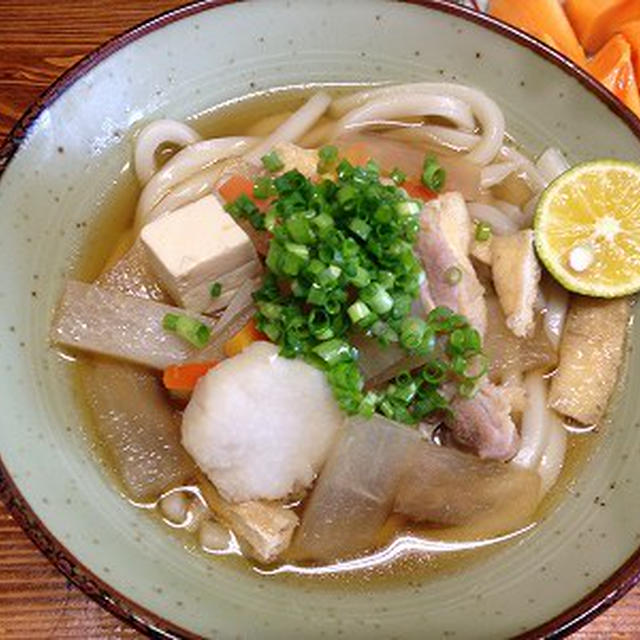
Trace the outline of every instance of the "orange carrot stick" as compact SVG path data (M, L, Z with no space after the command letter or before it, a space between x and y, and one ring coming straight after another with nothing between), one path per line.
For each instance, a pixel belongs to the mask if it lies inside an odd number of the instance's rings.
M236 174L227 179L223 184L219 186L218 190L223 199L227 202L232 202L242 195L245 195L253 200L253 182L249 179L239 174Z
M242 329L226 342L223 344L223 352L228 357L232 357L238 354L255 341L267 340L267 336L257 329L254 319L252 318Z
M163 384L168 390L177 391L189 391L193 389L199 379L203 376L211 369L217 365L216 361L211 362L191 363L170 366L165 369L163 373Z

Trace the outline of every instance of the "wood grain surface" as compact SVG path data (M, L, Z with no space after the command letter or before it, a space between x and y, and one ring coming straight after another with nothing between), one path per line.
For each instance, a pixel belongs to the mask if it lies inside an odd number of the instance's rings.
M106 40L141 21L182 3L169 0L0 0L0 136L4 137L15 121L36 97L65 70L94 48ZM0 638L18 640L43 638L116 639L141 637L138 633L110 615L72 585L50 565L0 505ZM636 588L620 602L572 637L577 640L600 638L640 639L640 588Z

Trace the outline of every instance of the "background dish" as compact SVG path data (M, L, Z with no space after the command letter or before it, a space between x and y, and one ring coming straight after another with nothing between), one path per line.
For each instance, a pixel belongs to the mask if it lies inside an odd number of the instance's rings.
M64 195L64 199L66 200L66 205L70 207L67 211L69 216L73 217L73 221L77 221L81 224L87 212L80 210L81 205L92 202L92 195L88 191L79 195L74 200L74 196ZM50 218L44 228L36 229L40 232L38 236L33 236L32 241L39 243L43 247L51 247L55 241L56 245L58 236L54 235L60 231L59 225L62 224L62 221ZM29 496L31 502L37 511L44 512L45 514L54 507L47 507L47 503L42 502L42 498L46 498L50 506L52 503L51 496L44 495L38 493L38 489L35 488L32 482L24 480L26 473L29 469L25 469L25 474L18 473L18 482L21 482L21 478L23 478L22 482L26 482L25 486L31 485L31 490L34 492L32 496ZM361 69L370 72L374 72L381 73L386 70L388 74L392 71L395 71L394 66L391 60L385 59L377 60L375 55L372 53L371 59L365 63L362 63ZM38 285L37 292L38 296L37 297L38 302L35 304L42 304L44 308L55 299L56 292L53 290L48 290L46 284L43 282ZM44 442L58 442L57 438L62 438L61 442L65 442L67 437L64 433L59 433L58 430L62 431L59 424L52 423L50 426L51 430L46 429L42 434L45 438ZM28 335L25 341L27 345L26 349L29 354L29 358L37 359L41 355L38 351L39 346L37 340L37 332L36 335ZM578 141L570 143L573 145L568 149L573 152L574 159L587 150L587 144L589 144L589 149L593 148L594 141L593 138L589 141L584 141L579 145ZM523 111L526 109L524 106L518 107L513 106L508 114L516 119L513 122L517 122L520 117L520 126L523 128L527 126L526 116L523 115ZM584 94L574 81L571 81L570 86L565 95L565 103L571 100L575 100ZM469 60L473 61L473 57L479 52L483 55L477 60L484 59L486 61L486 55L495 55L497 54L485 51L484 46L480 49L474 49L471 45L467 52L469 57ZM70 247L72 243L79 241L77 236L74 238L61 239L68 243L64 248L60 246L57 250L60 257L60 266L63 262L62 257L65 251ZM547 131L541 132L542 139L547 143L552 138L554 130L553 126L554 122L549 122L549 127ZM197 111L199 108L198 103L196 103L193 109L184 104L183 111L170 111L175 115L183 115L192 111ZM498 95L500 99L505 105L510 106L509 102L509 98L505 91L498 91ZM607 111L601 106L596 104L593 108L597 110L595 111L602 117L608 117ZM26 242L27 237L32 237L26 235L26 234L31 232L28 229L22 228L18 230L18 234L25 234L25 235L19 235L22 241ZM420 67L425 65L425 61L412 61L411 68L417 72L420 68ZM393 15L393 11L389 11L390 5L385 5L385 20L394 20L392 15L386 15L387 12ZM107 140L104 148L105 158L109 159L109 155L112 151L109 147L109 141ZM116 166L115 162L109 167L105 167L102 176L103 179L108 182L107 176L111 167ZM205 91L202 92L200 105L204 105L209 101ZM531 54L526 52L524 52L540 65L539 69L542 68L547 69L546 65L544 65ZM30 173L28 177L33 180L32 184L35 184L40 181L34 179L33 170L37 167L33 166L30 169ZM177 95L175 92L176 88L171 88L171 83L169 83L169 87L167 90L168 96L173 96ZM524 81L527 82L535 82L535 76L532 71L527 71L527 73L532 73L531 79L530 81L528 74ZM463 68L459 72L459 80L468 80L468 76L465 76ZM476 74L481 73L477 70L485 65L485 63L476 62L478 67L472 69ZM609 147L605 146L604 140L601 140L600 144L603 152L609 152ZM108 502L107 506L112 506L113 502L117 501L117 496L112 496L113 500L106 502ZM637 442L632 440L626 445L629 447L637 446ZM396 72L406 74L402 77L413 77L407 75L407 68ZM404 54L409 53L415 55L415 51L419 51L419 49L412 50L403 51ZM59 509L64 510L63 504L55 503L55 507ZM86 542L89 555L91 550L90 542L87 538ZM5 216L5 224L9 225L13 220ZM37 436L41 434L37 432L32 435L37 445ZM36 274L28 273L23 274L24 279ZM553 70L557 77L563 77L559 71ZM81 81L82 88L87 89L86 81ZM533 148L538 149L542 144L538 141ZM377 72L374 67L376 65L380 65L381 71ZM413 8L409 8L406 10L417 11L422 11L415 7ZM461 28L465 27L474 29L478 29L475 27L471 27L468 25L463 24ZM451 68L457 70L461 67L455 67L456 63L452 63ZM102 480L102 479L98 477L93 479L99 484ZM509 80L513 81L517 81L517 75L514 77L510 77ZM26 329L29 325L21 324L21 329ZM48 241L46 236L44 235L44 231L49 231ZM12 341L9 341L9 347L12 349L14 345ZM508 45L516 50L520 48L513 45ZM406 49L408 45L406 42L401 45ZM517 87L517 83L513 85L509 85L509 88ZM124 147L120 147L120 151L126 153ZM83 444L76 442L75 444L80 448ZM486 62L486 69L489 69L489 63ZM53 145L53 141L50 136L49 142ZM57 152L56 148L51 148L51 151ZM44 302L41 296L43 293L45 295ZM35 327L36 331L43 328L41 327ZM18 348L17 340L15 340L15 347ZM54 152L51 157L55 158L57 157ZM82 227L78 232L78 234L82 234ZM507 43L500 43L507 48ZM64 99L65 100L71 95L67 94ZM451 34L453 34L454 27L449 27L452 29ZM158 45L156 41L156 45L162 49L162 45ZM123 93L127 93L126 85ZM64 169L59 167L59 171L64 171ZM29 286L24 291L30 291ZM597 578L594 573L594 583ZM549 100L551 95L556 96L549 92ZM595 144L598 145L597 135ZM391 76L387 75L387 78L391 79ZM61 178L63 176L58 175L57 178ZM29 226L26 223L23 225L20 226ZM425 51L420 54L426 55ZM416 37L420 35L417 31ZM113 145L118 143L112 141ZM353 3L361 6L360 3ZM117 55L122 56L123 52ZM112 105L110 105L117 108L117 105ZM400 43L398 43L397 47L400 47ZM602 114L598 109L598 108L602 110ZM69 150L69 146L64 148ZM95 149L95 151L100 151L100 149ZM83 167L78 167L82 171ZM32 194L32 199L36 196ZM56 405L60 409L61 409L60 405ZM44 444L39 446L44 448ZM80 460L82 460L82 455L80 455ZM79 468L83 468L81 463ZM40 503L44 506L39 507ZM204 14L203 17L204 17L209 14ZM422 14L416 14L416 17ZM420 58L420 56L415 56L416 58ZM3 447L3 456L5 451ZM597 533L606 533L600 531ZM46 133L46 129L42 133ZM83 202L83 198L87 199ZM72 210L74 206L76 210ZM29 301L30 305L33 301ZM22 419L26 419L25 415ZM54 404L57 401L53 400ZM26 423L22 422L23 426ZM6 330L3 326L2 329ZM63 415L64 411L60 414ZM451 20L448 17L447 20ZM477 74L476 77L480 77ZM191 89L195 89L192 86ZM51 372L49 375L53 375ZM84 469L81 473L84 473ZM44 516L48 518L50 516ZM146 594L145 597L149 597ZM49 228L51 226L54 228ZM602 480L601 478L598 482Z

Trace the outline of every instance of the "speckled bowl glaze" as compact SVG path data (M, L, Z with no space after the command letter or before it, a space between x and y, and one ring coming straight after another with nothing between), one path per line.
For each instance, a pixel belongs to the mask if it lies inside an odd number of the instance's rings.
M640 154L640 123L610 96L551 50L496 22L440 2L401 3L379 0L260 1L238 3L200 2L157 19L109 43L57 83L23 119L0 153L0 350L0 455L0 493L28 533L65 574L109 609L151 634L224 638L425 638L501 638L522 634L561 634L582 624L632 585L640 568L640 464L640 400L636 393L624 393L588 463L538 527L489 557L452 574L340 592L271 579L223 563L207 562L185 550L154 521L126 503L94 460L82 428L83 414L74 397L67 364L47 343L47 328L70 263L87 238L87 227L119 174L130 172L130 129L145 120L163 116L186 118L254 91L297 84L448 79L476 85L492 95L505 109L510 132L534 153L553 143L563 148L572 162L602 156L637 159ZM640 383L640 359L630 357L627 389Z

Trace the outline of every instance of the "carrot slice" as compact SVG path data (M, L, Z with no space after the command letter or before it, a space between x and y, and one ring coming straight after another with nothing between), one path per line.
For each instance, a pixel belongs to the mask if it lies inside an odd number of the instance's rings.
M625 24L620 29L620 33L626 38L630 45L631 49L632 60L634 67L636 82L640 81L640 20L636 20Z
M223 199L228 202L234 201L242 195L245 195L253 200L253 182L249 179L239 174L235 174L228 179L218 188L218 190Z
M590 54L594 53L604 46L611 37L627 22L640 19L640 2L636 0L567 0L565 7L566 14L585 50Z
M240 331L223 344L223 352L228 357L232 357L238 354L255 341L268 340L267 336L257 329L254 319L252 318Z
M631 58L631 47L623 35L619 34L611 38L608 42L588 64L588 71L617 97L640 117L640 98L638 92L638 87Z
M557 48L579 65L583 66L586 61L585 54L567 17L563 11L559 0L491 0L490 7L491 15L511 24L544 41L548 44L554 43Z
M438 194L420 183L411 181L405 181L401 186L411 198L416 198L426 202L435 199Z
M218 364L214 361L209 362L195 363L190 363L170 366L165 369L163 373L163 384L168 390L177 391L189 391L194 388L198 380L206 374L211 369Z

